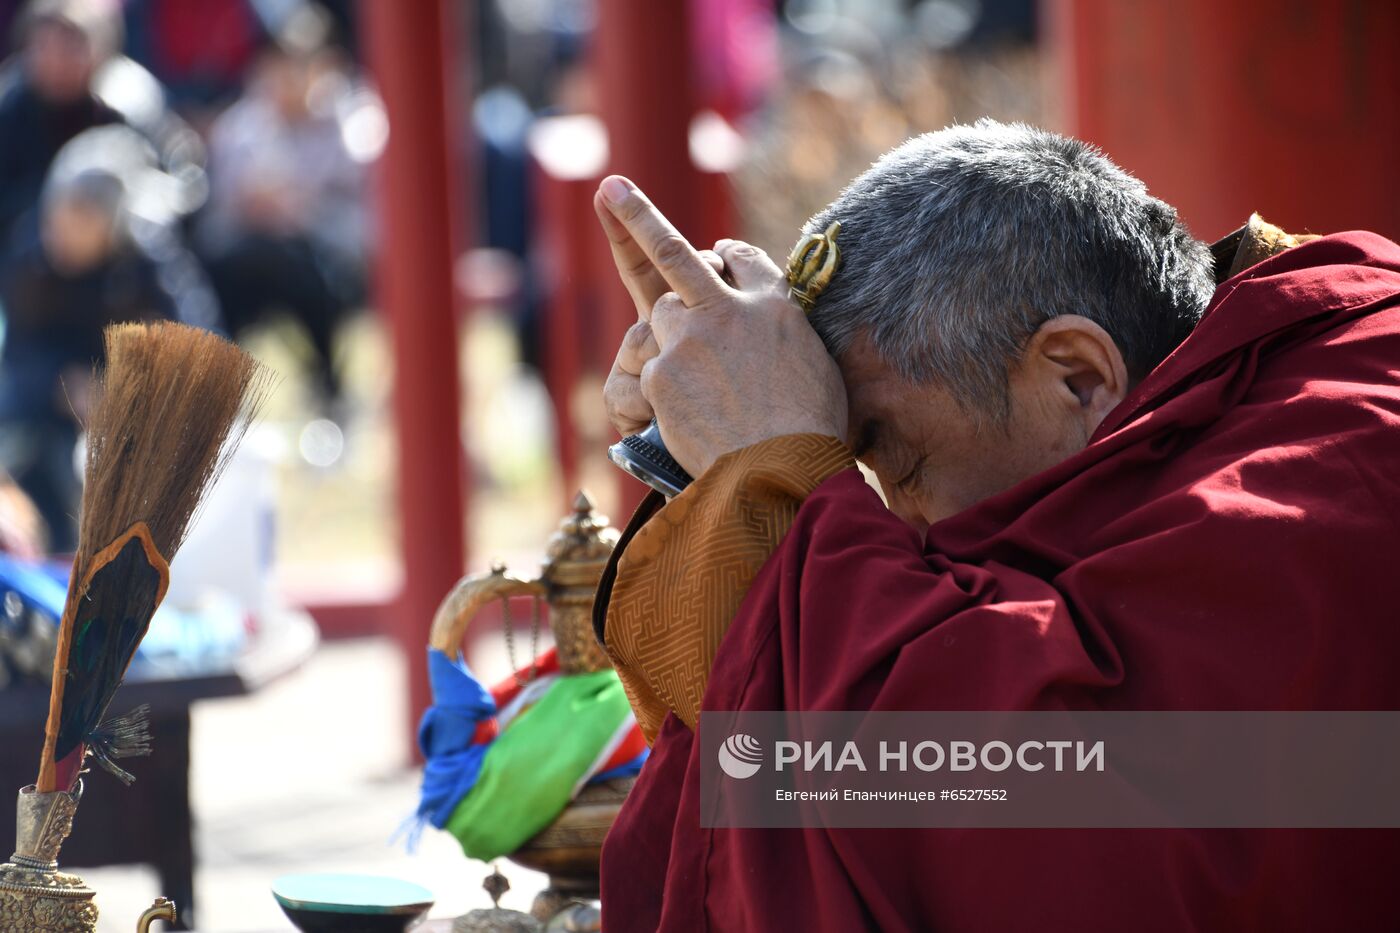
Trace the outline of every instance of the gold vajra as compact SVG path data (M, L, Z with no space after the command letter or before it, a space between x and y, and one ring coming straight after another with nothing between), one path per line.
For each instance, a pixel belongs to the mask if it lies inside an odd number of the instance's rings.
M790 254L787 265L787 279L790 287L789 294L810 315L818 296L829 286L840 262L840 252L835 240L841 229L840 221L834 221L821 233L807 234L800 239Z

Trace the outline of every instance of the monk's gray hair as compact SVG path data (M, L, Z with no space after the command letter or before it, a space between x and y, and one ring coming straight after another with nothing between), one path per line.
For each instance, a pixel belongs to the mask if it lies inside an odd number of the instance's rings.
M945 387L967 410L1001 420L1008 410L1007 378L1029 339L1046 319L1065 314L1082 315L1103 327L1120 348L1132 381L1140 380L1192 331L1214 290L1211 255L1204 244L1192 238L1171 207L1148 194L1145 186L1087 143L1024 125L983 120L916 137L882 157L805 225L804 232L817 232L839 219L842 265L817 304L810 321L836 358L864 333L878 354L906 380Z

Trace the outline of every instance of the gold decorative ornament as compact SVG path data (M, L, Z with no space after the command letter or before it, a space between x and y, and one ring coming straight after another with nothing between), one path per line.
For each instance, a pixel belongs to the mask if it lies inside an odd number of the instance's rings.
M34 784L23 788L18 794L16 848L9 862L0 865L0 933L95 933L98 914L93 891L77 876L59 871L57 858L62 844L70 833L83 788L80 780L73 791L38 792ZM165 898L160 898L139 917L137 933L149 933L153 920L162 919L174 924L176 918L175 903Z
M57 859L61 845L71 831L82 788L80 781L74 791L41 793L31 784L20 791L17 804L16 849L9 862L0 866L0 933L94 933L98 913L91 890L77 876L59 872Z
M504 602L505 619L509 619L508 599L523 595L548 604L550 625L562 674L588 673L611 667L592 631L591 608L599 579L620 533L607 525L607 517L595 514L593 501L581 490L574 499L572 514L564 519L547 544L545 561L539 576L529 581L510 575L504 565L496 564L489 573L469 576L458 583L436 611L430 633L430 645L452 659L458 658L465 631L476 614L496 599Z
M840 250L836 243L841 227L840 221L833 221L823 232L804 235L793 248L788 260L786 272L789 285L789 294L809 315L812 311L818 297L829 285L840 263Z
M636 779L632 776L586 785L557 818L508 857L511 861L549 876L549 886L537 896L531 912L540 919L550 919L577 903L597 900L600 896L598 872L602 844Z

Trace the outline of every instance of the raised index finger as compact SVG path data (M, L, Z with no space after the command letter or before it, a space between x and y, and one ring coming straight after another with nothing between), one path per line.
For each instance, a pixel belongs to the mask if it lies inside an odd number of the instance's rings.
M687 306L694 307L714 298L727 291L727 287L714 270L635 185L620 176L610 176L601 183L600 191L607 208L627 230L661 275Z

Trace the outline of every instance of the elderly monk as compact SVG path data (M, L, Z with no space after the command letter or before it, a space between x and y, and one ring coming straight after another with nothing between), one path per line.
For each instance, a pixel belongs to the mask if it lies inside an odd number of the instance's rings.
M984 122L915 138L884 157L806 225L814 232L839 219L843 264L808 319L788 295L783 273L761 250L730 239L698 253L625 178L605 179L595 205L641 319L626 336L605 392L615 426L631 433L655 416L672 454L697 480L674 500L647 499L629 527L601 589L594 620L655 748L603 851L604 923L609 933L646 930L1239 931L1400 929L1400 841L1386 830L706 830L699 822L698 710L1303 710L1400 709L1400 572L1395 568L1400 500L1400 246L1370 232L1296 239L1256 218L1213 249L1192 238L1171 209L1089 145L1032 128ZM883 500L855 467L859 461L877 477Z

